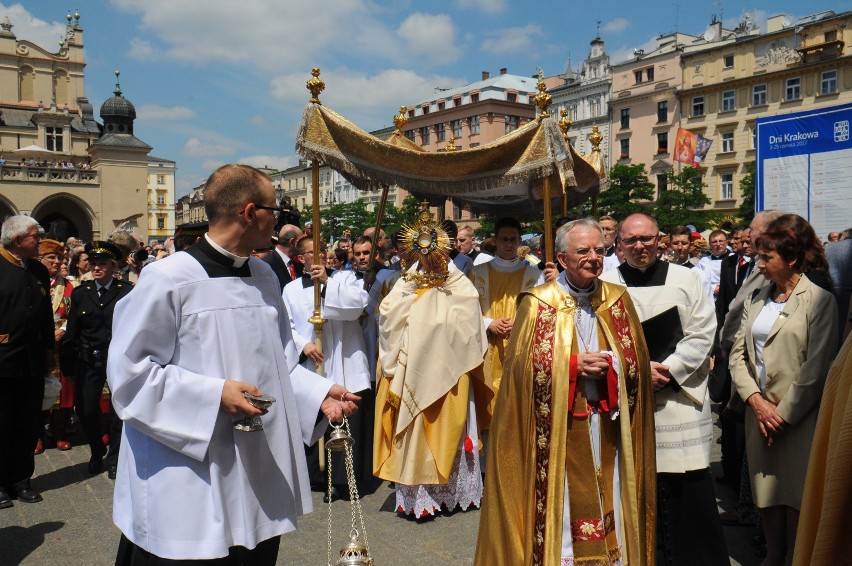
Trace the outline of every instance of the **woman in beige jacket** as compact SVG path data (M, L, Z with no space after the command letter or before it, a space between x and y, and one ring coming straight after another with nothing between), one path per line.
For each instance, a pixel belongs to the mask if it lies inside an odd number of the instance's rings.
M815 427L820 399L829 366L837 350L837 317L835 300L832 294L812 282L814 272L828 270L823 248L811 226L800 215L783 215L770 224L758 242L758 267L770 283L746 303L741 326L730 355L730 370L739 394L751 409L746 414L746 449L755 503L761 511L767 542L767 556L762 565L789 564L792 559L809 453Z

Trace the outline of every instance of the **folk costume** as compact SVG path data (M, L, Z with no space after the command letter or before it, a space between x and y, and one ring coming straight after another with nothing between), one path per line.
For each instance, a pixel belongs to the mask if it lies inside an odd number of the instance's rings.
M489 441L488 468L475 562L482 565L629 564L654 565L655 532L655 466L652 397L648 356L639 321L631 300L622 286L597 282L588 292L570 289L564 272L553 282L522 293L508 350ZM577 378L577 354L583 351L606 351L612 359L607 379L593 381Z
M372 448L373 412L365 407L373 404L373 394L363 333L359 322L368 303L369 296L362 283L352 271L340 270L331 274L322 289L321 315L326 321L323 326L322 339L324 377L344 387L360 396L362 409L348 418L350 430L356 443L353 447L355 479L360 483L372 479ZM308 272L285 286L282 296L290 317L290 325L296 350L301 353L307 343L316 342L315 326L307 321L312 316L314 305L314 284ZM312 484L326 485L326 473L320 470L319 446L316 444L306 448L307 463ZM335 486L347 487L347 478L342 451L333 453L332 482ZM310 370L315 372L316 366L312 360L302 355L299 362Z
M478 452L478 430L488 422L488 405L493 394L486 383L468 373L481 364L486 348L485 330L482 326L478 295L470 281L448 260L449 240L436 223L424 212L415 227L408 227L401 241L407 264L414 257L418 262L406 270L379 306L379 360L382 376L378 384L373 459L375 476L397 483L397 511L419 517L434 513L444 506L451 510L458 505L463 509L480 504L482 485Z
M727 564L729 560L718 514L713 486L709 471L712 425L708 387L709 357L716 330L714 304L706 292L700 275L694 270L658 260L643 270L625 262L617 269L604 273L601 279L627 286L642 324L649 350L650 360L668 366L672 378L667 386L655 392L655 420L658 514L663 564Z
M519 258L512 260L504 260L496 257L487 263L476 266L469 275L479 295L484 327L487 329L494 319L505 318L515 319L518 295L536 285L541 273L537 268L529 265ZM502 376L504 360L509 339L488 333L488 347L485 357L483 369L486 379L490 380L491 387L497 396ZM490 409L493 414L493 402Z
M108 371L113 403L125 425L114 497L113 521L130 542L160 557L172 559L209 559L227 556L231 547L240 546L251 549L296 528L297 517L313 510L302 444L314 444L329 425L326 419L318 419L319 407L333 384L300 366L279 284L271 268L260 259L235 256L205 236L191 248L146 266L134 291L116 309ZM233 418L220 408L224 379L235 379L250 383L277 400L262 418L263 431L243 432L233 429Z

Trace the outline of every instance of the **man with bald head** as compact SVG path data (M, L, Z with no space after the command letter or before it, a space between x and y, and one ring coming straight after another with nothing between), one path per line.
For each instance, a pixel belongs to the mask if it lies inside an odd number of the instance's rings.
M663 564L688 564L700 556L705 564L727 564L729 560L716 504L714 489L709 470L712 426L708 381L711 349L714 341L716 322L714 306L697 271L657 259L657 251L660 235L656 219L644 213L633 213L619 224L618 237L624 252L625 262L604 274L601 279L625 285L636 307L648 344L655 401L658 531Z
M299 262L295 261L296 251L296 243L303 235L300 228L292 224L286 224L278 231L278 239L273 253L268 254L263 260L272 268L276 275L282 289L290 282L302 277L303 267Z

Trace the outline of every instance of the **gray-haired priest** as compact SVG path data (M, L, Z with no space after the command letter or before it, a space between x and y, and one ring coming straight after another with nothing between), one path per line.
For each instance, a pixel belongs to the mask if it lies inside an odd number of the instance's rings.
M624 287L599 281L605 255L602 230L596 221L584 218L562 225L556 235L557 258L564 270L555 280L522 293L507 351L491 429L484 497L475 562L482 566L582 564L653 566L655 549L655 494L653 408L648 355L637 314Z

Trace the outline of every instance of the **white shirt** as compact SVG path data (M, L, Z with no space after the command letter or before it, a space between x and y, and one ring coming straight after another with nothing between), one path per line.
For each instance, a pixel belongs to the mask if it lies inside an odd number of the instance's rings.
M765 344L773 326L781 314L786 302L776 302L772 300L767 300L754 322L752 328L752 333L754 341L755 357L755 365L759 372L759 386L762 391L766 388L767 376L763 353Z
M359 321L368 304L369 296L361 281L350 270L338 270L330 276L325 286L325 292L321 304L321 317L326 320L322 332L322 350L324 357L324 374L327 379L344 386L350 391L357 392L370 388L370 376L364 337ZM306 278L301 277L285 285L282 295L290 317L290 325L296 349L301 353L307 343L316 342L315 326L307 321L312 316L314 307L314 285L305 286ZM303 364L312 371L317 367L309 357Z

